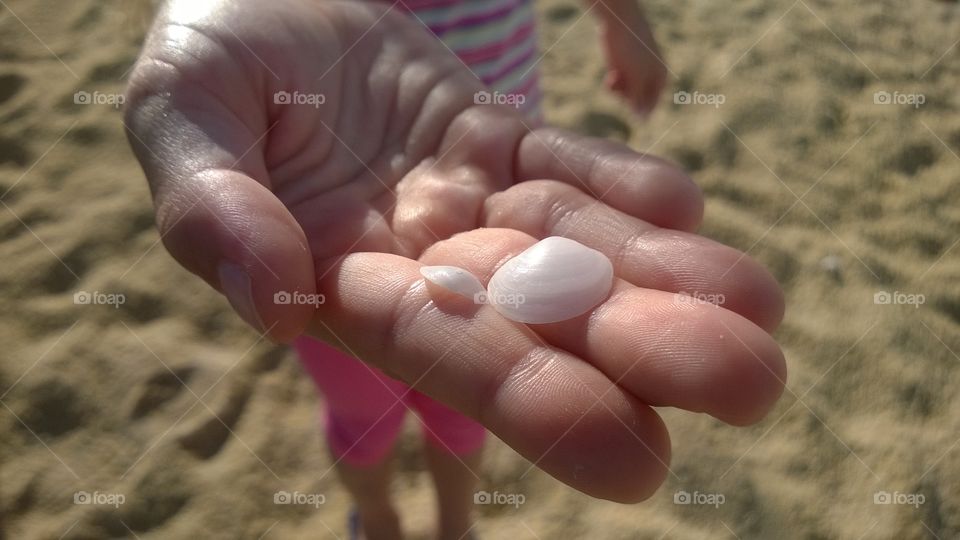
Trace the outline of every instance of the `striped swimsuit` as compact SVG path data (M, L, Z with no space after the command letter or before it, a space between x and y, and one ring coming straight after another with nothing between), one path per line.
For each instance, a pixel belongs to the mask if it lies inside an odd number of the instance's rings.
M536 65L538 61L533 1L529 0L399 0L395 7L404 10L423 24L463 61L470 70L493 92L509 96L524 96L519 110L537 123L541 122L540 106L542 99L539 86Z

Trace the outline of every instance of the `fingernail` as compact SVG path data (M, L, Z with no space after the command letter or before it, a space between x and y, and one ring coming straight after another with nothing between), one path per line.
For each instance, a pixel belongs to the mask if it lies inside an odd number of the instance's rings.
M230 304L243 320L259 331L264 331L264 326L255 306L250 277L240 266L227 262L221 262L218 267L218 273L221 287Z

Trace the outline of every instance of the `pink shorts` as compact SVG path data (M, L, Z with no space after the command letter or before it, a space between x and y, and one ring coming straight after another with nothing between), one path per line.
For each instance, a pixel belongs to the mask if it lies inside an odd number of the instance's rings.
M391 451L402 427L407 409L413 409L420 417L426 442L456 455L466 455L479 450L485 438L485 430L482 425L428 397L356 359L343 353L321 341L304 336L297 339L294 345L302 362L325 398L325 432L329 447L335 457L355 466L371 466L381 463Z

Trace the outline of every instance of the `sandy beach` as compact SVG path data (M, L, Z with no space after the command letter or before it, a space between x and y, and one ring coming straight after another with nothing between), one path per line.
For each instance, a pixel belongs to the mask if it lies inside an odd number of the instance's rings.
M603 61L591 15L575 0L537 2L547 121L672 159L686 167L707 195L704 235L745 251L768 267L786 291L787 317L775 336L784 348L790 375L783 398L763 422L747 428L733 428L704 415L662 408L673 442L672 474L654 498L637 505L616 504L582 495L535 468L503 443L491 437L482 476L483 490L522 495L522 504L482 505L476 531L481 538L698 539L702 538L915 539L960 538L960 348L960 3L926 0L833 3L820 0L722 2L649 0L646 5L670 68L670 84L653 116L641 121L603 87ZM120 97L149 16L120 2L21 0L0 10L0 314L0 538L345 538L349 500L321 443L316 392L289 349L266 342L241 322L220 295L178 265L162 247L154 222L148 187L124 137ZM420 434L410 419L397 452L395 494L409 538L430 539L434 517L431 485L419 452ZM275 504L277 493L299 494L301 504Z

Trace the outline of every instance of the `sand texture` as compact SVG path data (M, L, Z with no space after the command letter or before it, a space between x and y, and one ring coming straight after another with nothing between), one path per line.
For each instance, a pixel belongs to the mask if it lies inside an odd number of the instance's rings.
M603 65L594 23L576 0L548 0L538 4L547 118L551 122L671 158L689 169L708 197L703 234L747 251L770 268L786 290L788 313L778 334L791 370L786 393L765 422L736 429L702 415L663 409L673 439L672 475L653 499L633 507L592 499L555 481L494 439L482 473L484 490L525 495L523 506L482 505L477 531L482 538L698 539L703 538L960 538L960 289L960 3L928 0L836 2L820 0L648 1L649 11L671 70L670 88L649 121L638 120L602 87ZM315 390L289 351L261 340L240 322L222 297L176 264L159 242L146 184L124 138L120 110L104 104L76 105L75 92L120 93L145 27L122 2L10 0L0 12L0 343L0 538L345 538L347 500L320 442ZM430 538L434 509L417 430L411 422L399 447L395 493L406 529L414 539ZM73 295L86 290L125 295L122 306L76 304ZM277 491L324 494L322 506L273 504ZM77 491L103 498L122 494L124 504L74 504ZM675 504L682 492L716 501L723 504ZM682 91L712 103L674 104L673 93ZM897 102L921 94L921 106ZM886 491L896 504L876 504Z

